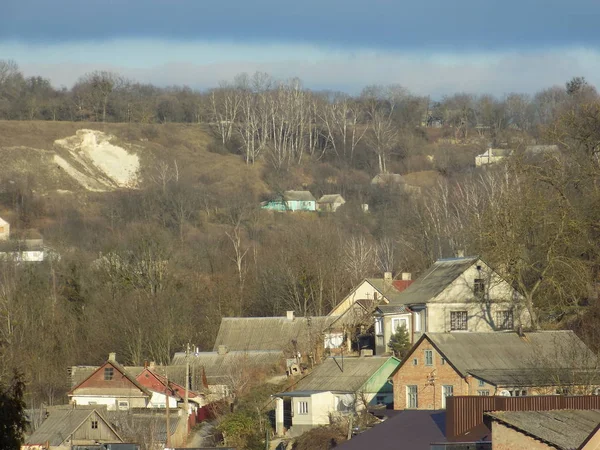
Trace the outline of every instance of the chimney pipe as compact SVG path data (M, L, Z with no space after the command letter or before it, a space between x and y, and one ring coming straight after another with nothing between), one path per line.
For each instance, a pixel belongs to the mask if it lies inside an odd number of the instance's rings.
M293 321L295 317L294 316L294 311L286 311L286 314L287 320Z
M407 272L403 272L402 274L402 278L400 278L404 281L408 281L412 279L412 277L411 273Z
M148 368L151 370L155 369L156 365L155 361L150 361Z
M384 282L391 284L392 280L392 272L384 272Z
M108 361L115 362L116 362L116 354L115 352L111 352L108 357Z
M456 251L456 257L459 258L464 258L465 254L464 256L464 250L460 249Z

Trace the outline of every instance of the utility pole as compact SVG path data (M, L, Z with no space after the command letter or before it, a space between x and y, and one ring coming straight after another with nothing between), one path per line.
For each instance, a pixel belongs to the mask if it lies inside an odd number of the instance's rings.
M165 448L171 448L170 441L170 418L169 395L168 396L169 389L168 367L168 365L165 372L166 384L165 396L166 400L166 437Z
M184 406L186 422L187 422L186 427L187 432L186 433L185 442L187 445L187 437L189 433L189 374L190 369L189 364L189 360L190 346L187 342L186 349L186 355L185 360L186 360L185 383L185 389Z

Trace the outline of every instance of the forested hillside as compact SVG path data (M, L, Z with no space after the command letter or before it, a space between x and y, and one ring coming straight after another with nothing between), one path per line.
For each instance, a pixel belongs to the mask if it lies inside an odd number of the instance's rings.
M91 73L69 90L56 90L46 79L24 77L13 63L0 62L0 171L0 214L16 232L36 228L59 257L37 264L0 263L0 376L10 376L13 367L25 371L30 402L58 402L66 391L68 365L100 363L110 351L118 352L121 363L165 362L188 342L210 350L222 316L279 315L294 309L298 315L325 314L363 277L403 271L416 275L436 259L459 253L479 254L524 294L537 327L575 327L594 347L600 343L594 331L598 294L600 211L600 104L595 89L579 78L533 95L509 94L502 98L461 94L437 100L414 96L399 87L370 87L357 97L304 90L298 80L278 82L263 74L244 76L208 92L140 85L110 73ZM348 202L335 213L273 213L260 209L260 202L289 189L308 189L315 195L341 193ZM475 157L491 147L513 151L501 162L476 168ZM109 172L123 161L138 169L128 184ZM375 175L399 173L402 181L370 182ZM83 141L94 144L86 150Z

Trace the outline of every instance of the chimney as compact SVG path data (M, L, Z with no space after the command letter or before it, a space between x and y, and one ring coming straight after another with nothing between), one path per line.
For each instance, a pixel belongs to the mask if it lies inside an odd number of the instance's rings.
M401 279L404 281L408 281L412 279L412 277L411 273L407 272L402 272Z
M462 249L460 249L456 251L456 257L459 258L464 258L464 250Z
M292 321L293 321L295 317L294 316L294 311L286 311L286 314L287 320Z
M392 272L384 272L384 282L388 284L391 284L392 282Z
M148 368L151 370L154 370L156 366L156 365L155 361L150 361Z
M108 357L108 361L115 362L116 362L116 353L112 352L110 352Z
M218 355L224 355L228 353L228 349L227 346L223 345L219 345L218 348Z

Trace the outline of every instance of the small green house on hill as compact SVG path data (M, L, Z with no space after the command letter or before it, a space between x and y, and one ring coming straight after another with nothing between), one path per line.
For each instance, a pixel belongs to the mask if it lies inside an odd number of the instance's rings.
M297 191L289 190L271 200L262 203L260 208L276 211L316 211L316 198L308 191Z

